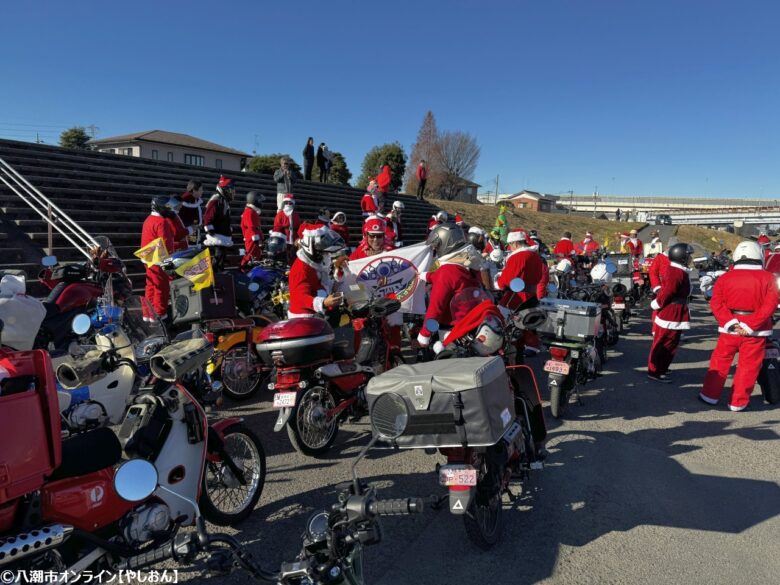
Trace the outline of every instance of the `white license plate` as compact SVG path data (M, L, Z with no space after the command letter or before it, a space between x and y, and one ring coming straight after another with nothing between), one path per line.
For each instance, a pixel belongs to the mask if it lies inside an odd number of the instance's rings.
M295 406L296 400L297 392L278 392L274 394L273 408L286 408Z
M624 303L613 303L612 306L613 309L624 309L626 308L626 304Z
M477 486L477 470L471 466L463 465L445 465L440 468L439 473L439 477L440 485L460 487L461 486Z
M780 350L779 352L778 349L771 348L773 349L766 349L764 358L767 359L776 359L780 358Z
M569 373L570 369L570 365L566 362L559 361L555 360L548 360L545 364L543 369L547 372L565 375Z

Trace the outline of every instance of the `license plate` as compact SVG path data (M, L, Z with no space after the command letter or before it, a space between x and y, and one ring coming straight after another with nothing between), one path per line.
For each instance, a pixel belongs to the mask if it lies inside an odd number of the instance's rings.
M440 468L439 473L439 477L440 485L447 486L453 486L457 487L462 486L477 486L477 470L471 466L463 465L445 465Z
M626 307L625 303L613 303L612 306L613 309L625 309Z
M559 361L555 360L548 360L545 364L543 369L547 372L552 373L567 375L570 369L570 365L566 362Z
M297 392L278 392L274 395L273 408L286 408L295 406L296 400Z
M766 349L764 359L776 359L780 358L780 351L777 349L774 348L770 349Z

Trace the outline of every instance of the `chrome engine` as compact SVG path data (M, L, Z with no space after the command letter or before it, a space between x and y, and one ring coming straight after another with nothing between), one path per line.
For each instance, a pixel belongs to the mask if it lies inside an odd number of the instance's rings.
M139 507L126 515L120 522L120 529L126 541L132 545L138 545L153 539L156 535L165 534L169 530L172 520L168 506L161 503L150 503Z

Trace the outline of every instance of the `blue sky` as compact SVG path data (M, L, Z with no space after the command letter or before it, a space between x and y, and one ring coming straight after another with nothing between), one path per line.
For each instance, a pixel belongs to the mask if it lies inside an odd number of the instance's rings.
M488 187L498 173L502 193L528 188L556 194L571 189L578 193L681 195L777 196L780 192L778 165L780 158L780 43L777 38L780 2L625 0L447 1L213 2L26 1L4 5L0 55L0 137L31 139L37 129L47 143L55 143L62 126L96 124L102 137L155 128L183 132L251 152L289 152L298 159L307 135L343 153L356 178L365 152L375 144L398 141L409 151L426 110L433 110L440 129L465 130L475 135L483 151L475 180Z

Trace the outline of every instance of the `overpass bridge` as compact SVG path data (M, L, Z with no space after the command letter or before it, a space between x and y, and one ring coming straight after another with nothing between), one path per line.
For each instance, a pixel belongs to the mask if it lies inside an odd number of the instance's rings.
M754 211L758 209L780 209L780 199L760 198L726 198L680 197L629 196L605 195L594 194L584 195L561 196L557 206L574 211L585 212L613 213L618 209L626 212L631 211L651 213L668 213L676 211L684 211L739 210Z

